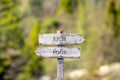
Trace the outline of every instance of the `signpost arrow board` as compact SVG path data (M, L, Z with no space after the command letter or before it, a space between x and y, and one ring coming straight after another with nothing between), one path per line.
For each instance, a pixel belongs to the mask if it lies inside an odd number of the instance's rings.
M66 45L79 44L83 42L85 40L81 35L77 34L63 34L63 31L61 30L57 30L57 34L40 34L39 37L39 44L50 45L56 45L59 47L41 47L39 48L35 51L36 55L37 55L41 58L58 58L57 67L57 76L58 80L64 80L64 73L63 69L64 70L63 66L64 62L64 58L79 58L80 56L80 49L78 48L71 48L70 46L66 47L63 47Z
M61 47L42 47L38 48L35 52L37 53L35 54L42 58L80 58L80 49L79 48L75 48Z
M39 37L39 44L52 45L66 44L79 44L83 42L85 40L81 35L77 34L40 34Z

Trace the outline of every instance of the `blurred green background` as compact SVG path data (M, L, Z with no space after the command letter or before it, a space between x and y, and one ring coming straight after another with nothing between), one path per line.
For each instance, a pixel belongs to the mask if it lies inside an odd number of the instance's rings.
M34 51L39 47L38 42L38 34L49 33L56 33L56 29L60 27L64 30L64 33L77 33L82 35L86 40L85 42L80 45L76 45L73 47L80 47L81 51L81 58L79 59L65 59L64 68L65 76L65 80L120 80L120 54L119 56L120 50L120 0L0 0L0 80L57 80L56 77L56 63L57 59L41 59L36 56ZM80 72L84 73L81 78Z

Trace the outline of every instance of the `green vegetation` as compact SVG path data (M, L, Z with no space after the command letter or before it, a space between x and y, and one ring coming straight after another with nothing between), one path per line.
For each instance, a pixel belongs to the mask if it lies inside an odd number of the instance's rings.
M0 0L0 80L39 80L42 75L49 75L53 78L57 77L56 76L56 59L41 59L36 56L34 51L40 46L42 46L38 44L38 36L39 34L50 33L56 33L56 29L61 27L64 31L66 33L78 33L85 37L86 41L82 44L80 45L76 45L76 46L81 48L81 58L79 59L65 59L65 72L69 72L71 70L85 68L91 71L92 71L92 73L89 78L93 80L94 77L91 76L95 76L95 79L99 78L100 77L96 77L94 70L100 66L106 64L114 63L120 61L120 55L119 57L120 49L120 1L118 0L50 0L52 1L46 0ZM107 76L107 79L103 79L106 80L113 80Z

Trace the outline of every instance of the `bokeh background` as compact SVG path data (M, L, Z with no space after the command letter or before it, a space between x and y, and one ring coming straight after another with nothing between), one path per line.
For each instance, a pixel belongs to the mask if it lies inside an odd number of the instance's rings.
M76 45L73 47L79 47L81 50L81 59L65 59L64 68L64 74L65 80L120 80L120 0L0 0L0 80L56 80L56 65L57 59L41 59L36 56L34 51L40 46L42 46L38 44L38 34L51 33L56 33L56 28L62 28L64 31L64 33L77 33L82 35L86 39L85 42L80 45Z

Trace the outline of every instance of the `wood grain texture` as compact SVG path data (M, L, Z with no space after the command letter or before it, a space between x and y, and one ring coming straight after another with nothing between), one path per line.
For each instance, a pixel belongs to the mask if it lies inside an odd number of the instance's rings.
M60 80L64 80L64 59L62 58L58 58L57 65L57 79Z
M39 37L39 44L52 45L66 44L79 44L83 42L85 40L81 35L77 34L40 34Z
M42 47L38 48L35 52L36 54L37 55L41 58L80 58L80 49L79 48L75 48L63 47Z

